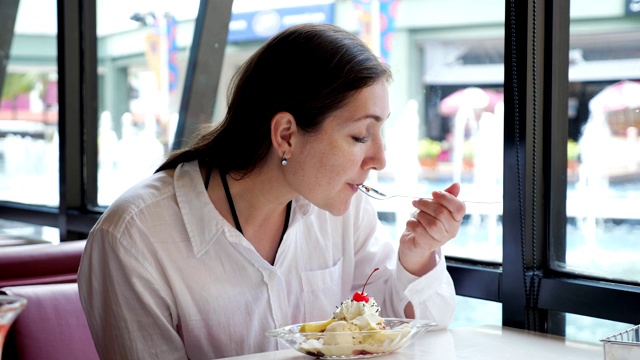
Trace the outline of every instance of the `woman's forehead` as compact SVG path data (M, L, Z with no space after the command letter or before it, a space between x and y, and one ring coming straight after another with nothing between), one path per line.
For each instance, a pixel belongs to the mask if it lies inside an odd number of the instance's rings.
M355 93L346 100L345 105L333 113L340 117L344 116L355 122L365 120L373 120L377 122L382 122L389 117L390 113L389 107L388 86L385 81L378 81L372 85L364 88Z

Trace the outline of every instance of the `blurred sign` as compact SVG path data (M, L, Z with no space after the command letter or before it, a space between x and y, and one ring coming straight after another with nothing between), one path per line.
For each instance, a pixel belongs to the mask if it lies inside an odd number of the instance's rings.
M156 20L150 28L145 38L145 56L149 67L154 73L157 79L158 89L162 91L164 86L167 86L168 91L172 92L177 88L178 80L178 63L177 59L178 53L178 48L176 42L176 36L177 22L174 16L167 14L165 16L165 23L166 29L160 29L161 23ZM163 71L168 72L168 84L163 84ZM165 51L166 60L166 64L163 64L163 55L160 51ZM163 45L162 36L166 36L166 43Z
M177 89L178 81L178 60L177 58L179 53L176 38L177 22L175 17L170 14L167 18L167 37L168 55L169 87L169 91L172 92Z
M229 25L228 43L239 42L257 41L266 39L274 35L281 30L291 26L303 23L333 23L334 11L334 3L319 4L304 6L272 9L237 13L233 13Z
M392 51L392 40L395 34L395 25L398 6L400 0L353 0L354 6L357 10L359 15L360 28L359 35L362 40L367 43L374 53L382 58L385 62L389 62L389 56Z

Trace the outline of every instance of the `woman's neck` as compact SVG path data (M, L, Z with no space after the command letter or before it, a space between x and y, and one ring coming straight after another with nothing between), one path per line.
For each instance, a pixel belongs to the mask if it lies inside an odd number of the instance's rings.
M286 216L286 207L291 198L280 184L282 180L274 172L270 173L261 170L257 170L239 181L239 176L227 173L226 178L231 197L243 234L265 260L273 264L280 241ZM232 212L218 171L214 170L211 175L208 192L210 198L213 204L226 221L235 227Z

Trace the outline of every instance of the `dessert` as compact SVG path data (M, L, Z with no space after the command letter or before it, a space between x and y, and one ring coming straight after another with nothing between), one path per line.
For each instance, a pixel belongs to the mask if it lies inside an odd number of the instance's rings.
M385 329L384 321L379 315L380 309L374 298L367 295L364 290L370 278L380 268L375 268L369 276L363 287L362 292L356 292L352 299L348 299L342 302L340 306L335 310L331 318L324 322L304 323L300 328L299 332L334 332L380 330Z
M332 356L365 355L383 353L396 346L410 331L409 323L402 324L395 328L400 331L385 332L388 328L383 318L379 316L380 308L374 298L363 292L371 276L379 269L375 268L369 276L361 292L356 292L351 299L344 300L327 321L304 323L299 328L299 333L325 333L315 339L311 337L301 346L305 353L314 356Z

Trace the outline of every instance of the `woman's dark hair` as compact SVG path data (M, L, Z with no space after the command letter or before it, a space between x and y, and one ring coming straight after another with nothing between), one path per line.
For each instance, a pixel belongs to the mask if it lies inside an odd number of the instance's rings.
M245 176L255 169L267 156L272 146L270 129L272 117L279 112L289 112L295 119L297 128L303 133L312 133L317 130L329 114L344 106L346 101L357 91L371 85L380 79L391 81L391 72L358 37L345 30L333 25L323 24L304 24L287 28L263 44L235 73L228 91L228 109L223 121L212 130L204 134L190 147L172 153L156 171L175 168L181 163L196 160L212 168L219 168Z

